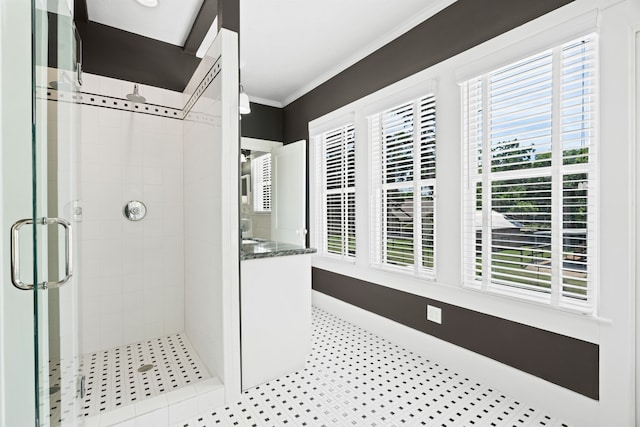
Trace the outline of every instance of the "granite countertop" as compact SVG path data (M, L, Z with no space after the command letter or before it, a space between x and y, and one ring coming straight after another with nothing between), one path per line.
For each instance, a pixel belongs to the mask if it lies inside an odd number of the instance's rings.
M251 238L242 240L240 258L242 260L246 260L262 258L295 255L315 253L317 250L313 248L306 248L301 246L285 243L260 239Z

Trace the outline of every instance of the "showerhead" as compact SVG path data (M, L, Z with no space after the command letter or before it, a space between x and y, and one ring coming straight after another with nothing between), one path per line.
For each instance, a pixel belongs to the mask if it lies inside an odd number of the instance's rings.
M49 84L50 88L55 90L62 91L70 91L72 90L72 86L68 83L64 81L50 81Z
M138 84L134 84L134 86L133 93L129 94L126 95L126 98L130 101L136 103L145 103L147 99L139 94Z
M71 91L74 89L73 84L71 80L67 74L63 72L60 75L60 80L56 80L49 82L49 88L60 91Z

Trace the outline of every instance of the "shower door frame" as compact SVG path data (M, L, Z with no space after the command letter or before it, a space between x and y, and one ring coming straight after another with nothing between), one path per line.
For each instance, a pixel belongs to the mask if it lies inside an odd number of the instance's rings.
M31 172L31 115L32 111L31 90L31 3L20 0L3 0L0 4L0 18L3 24L0 28L0 94L2 98L0 105L1 124L0 128L1 188L2 209L0 233L1 244L0 249L0 272L3 278L0 289L0 426L35 425L35 418L33 312L33 299L31 294L17 290L11 285L9 255L9 232L11 225L19 219L29 217L32 211Z
M56 217L73 217L70 199L74 193L72 180L75 163L73 134L78 122L74 121L73 106L56 105L56 119L50 122L48 101L36 99L36 93L46 94L50 75L48 68L49 24L55 25L57 45L54 52L58 64L71 63L75 65L77 36L73 31L73 19L65 1L51 15L42 1L4 0L0 4L0 52L0 92L2 99L0 106L0 140L2 224L0 231L0 273L3 279L0 290L0 426L50 426L49 414L58 399L67 404L69 425L76 425L80 397L77 393L79 366L77 323L77 284L67 283L72 276L72 262L69 256L72 251L71 221ZM56 385L50 378L60 377L60 395L51 396L50 385ZM50 355L69 361L70 369L64 373L64 363L51 365ZM64 232L60 233L55 224L64 225Z
M73 19L71 5L65 1L51 4L32 0L32 97L33 107L32 124L33 164L32 168L33 198L34 271L33 275L34 325L35 408L37 425L76 425L79 421L81 401L84 396L84 384L81 372L80 348L78 328L78 280L77 267L73 261L78 251L78 238L73 229L77 227L75 209L78 199L78 164L79 110L74 98L81 86L81 44ZM49 101L46 95L50 90L57 90L59 102Z

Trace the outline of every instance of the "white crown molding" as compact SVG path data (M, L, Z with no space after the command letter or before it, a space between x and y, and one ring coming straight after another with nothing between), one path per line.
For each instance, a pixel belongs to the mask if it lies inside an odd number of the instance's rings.
M282 106L286 106L328 80L356 63L400 36L453 3L458 0L438 0L398 26L394 29L382 35L354 53L349 57L337 65L285 98L281 103Z
M276 101L264 98L252 96L249 96L249 101L255 103L270 106L279 108L283 108L283 103L281 102Z

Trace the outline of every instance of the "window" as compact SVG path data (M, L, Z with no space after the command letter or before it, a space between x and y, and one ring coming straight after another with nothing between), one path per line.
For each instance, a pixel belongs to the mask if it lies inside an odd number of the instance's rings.
M435 237L434 232L436 178L435 158L436 154L435 96L428 95L369 117L372 170L373 198L372 237L372 264L419 275L434 276Z
M254 212L271 212L271 154L268 153L255 158L252 161L253 193L253 206Z
M468 81L462 84L465 189L464 193L464 282L466 286L492 291L502 292L559 306L588 311L593 307L594 292L593 283L595 259L595 231L596 79L596 36L588 36L538 54Z
M353 124L349 124L324 133L318 137L317 143L320 179L320 190L322 217L320 227L321 233L320 240L323 253L353 258L356 253L355 220L355 132Z

